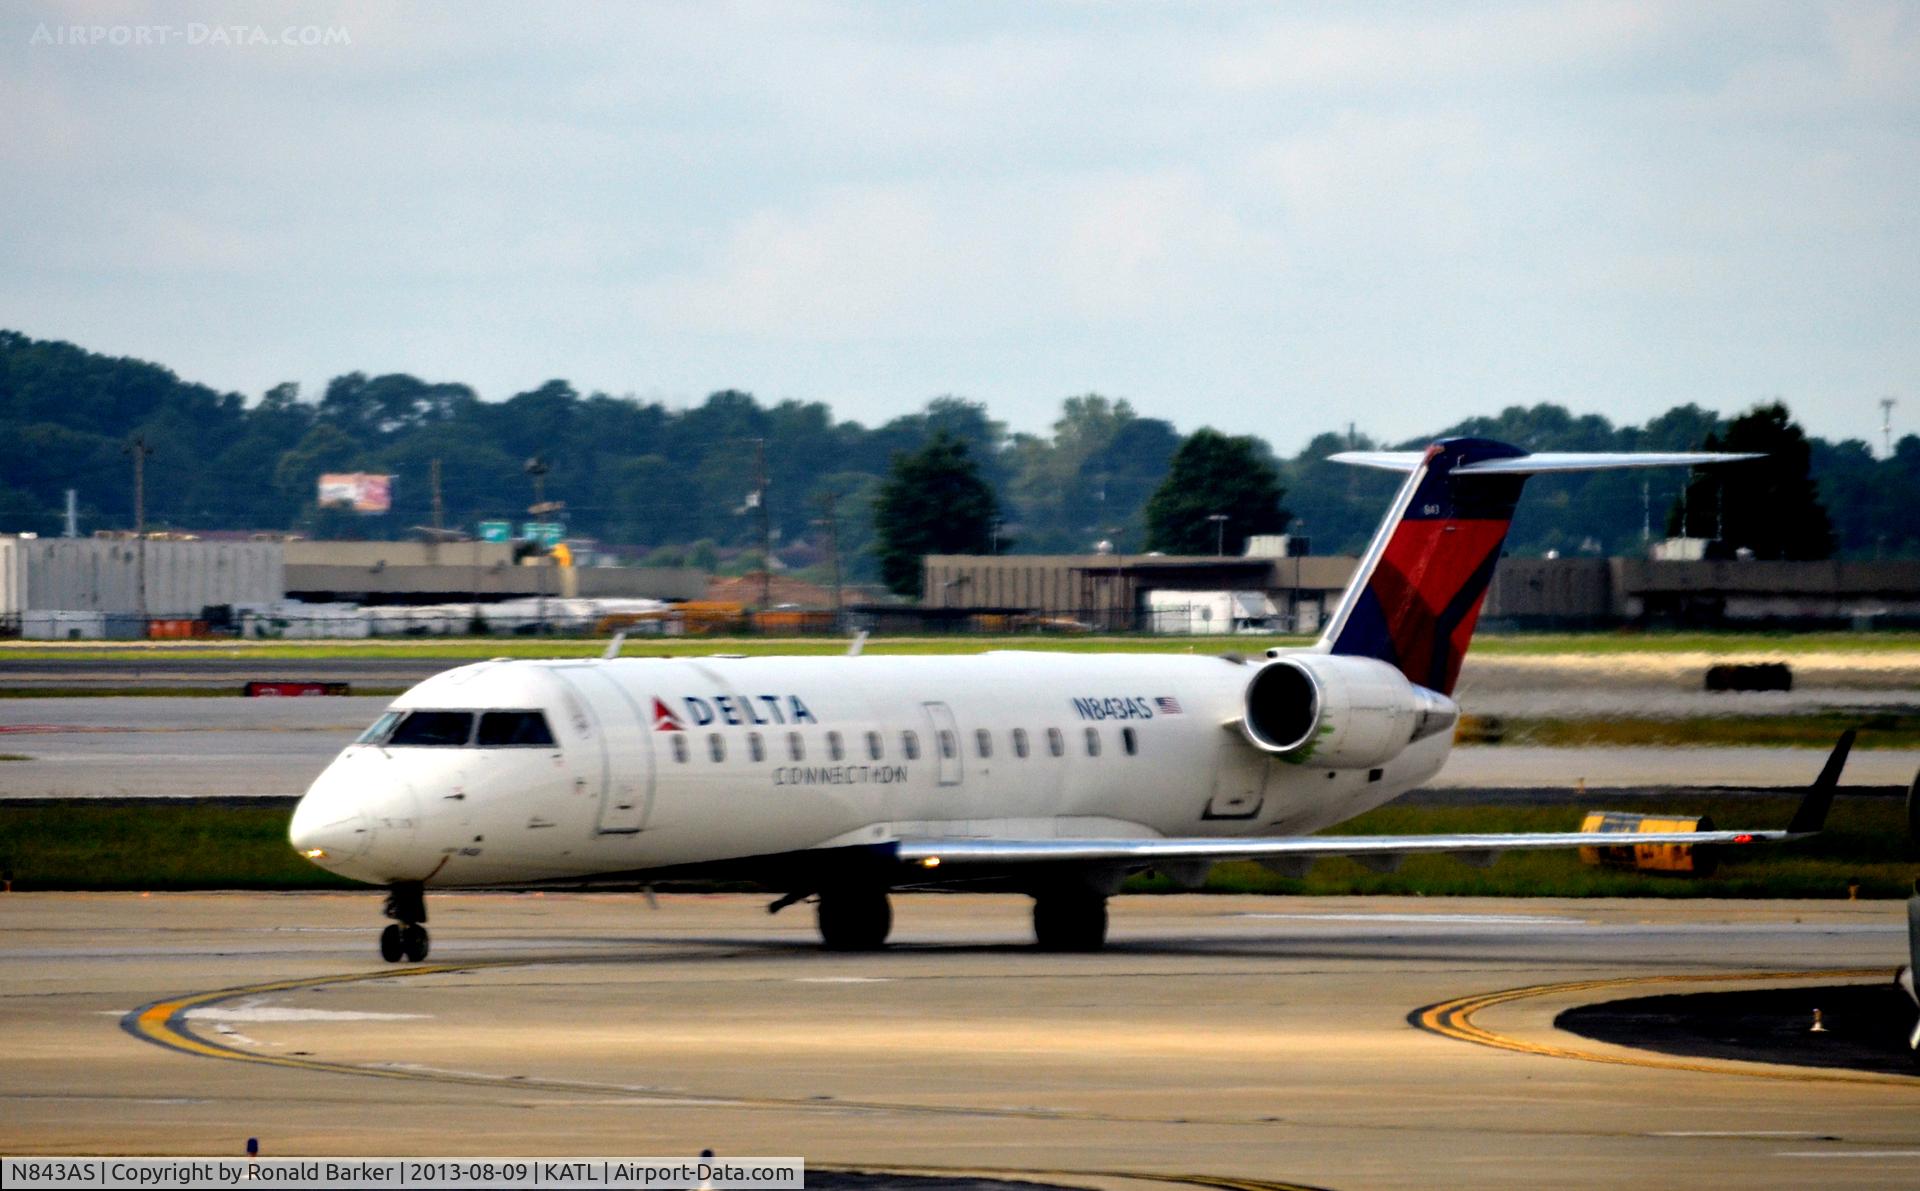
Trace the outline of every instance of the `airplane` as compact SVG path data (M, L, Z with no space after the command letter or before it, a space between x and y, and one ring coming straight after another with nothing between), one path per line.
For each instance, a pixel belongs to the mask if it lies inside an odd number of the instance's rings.
M1033 932L1042 949L1090 952L1105 945L1108 901L1128 875L1150 869L1195 887L1217 860L1254 860L1288 873L1335 854L1385 868L1411 853L1453 853L1478 864L1505 850L1618 844L1617 834L1317 835L1434 777L1448 757L1459 709L1451 696L1523 484L1529 476L1601 469L1722 464L1756 456L1719 453L1537 454L1497 441L1461 436L1412 452L1347 451L1332 458L1406 476L1322 636L1311 646L1267 650L1263 657L993 651L967 656L711 657L672 659L498 660L452 668L407 690L320 774L298 804L288 831L294 849L324 869L388 889L380 951L385 960L419 962L429 951L425 890L728 875L783 893L770 911L813 897L820 936L829 950L879 949L891 933L890 890L906 887L1019 890L1033 897ZM1784 829L1638 834L1634 842L1736 845L1798 838L1819 827L1825 804ZM1837 781L1845 740L1821 781Z

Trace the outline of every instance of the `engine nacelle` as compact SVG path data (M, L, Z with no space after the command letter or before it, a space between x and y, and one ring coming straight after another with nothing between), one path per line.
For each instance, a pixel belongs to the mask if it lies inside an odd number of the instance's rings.
M1370 768L1386 763L1415 741L1453 729L1459 710L1450 698L1410 682L1397 668L1375 659L1352 656L1304 653L1280 656L1257 669L1246 686L1241 731L1252 745L1284 761L1333 768Z

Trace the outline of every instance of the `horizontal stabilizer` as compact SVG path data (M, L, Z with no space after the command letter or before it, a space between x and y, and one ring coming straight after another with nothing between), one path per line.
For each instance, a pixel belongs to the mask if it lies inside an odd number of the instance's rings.
M1685 452L1606 452L1584 453L1543 452L1457 464L1452 470L1455 475L1528 475L1600 470L1701 465L1742 461L1762 457L1751 453ZM1427 451L1348 451L1329 456L1331 461L1410 474L1427 459Z

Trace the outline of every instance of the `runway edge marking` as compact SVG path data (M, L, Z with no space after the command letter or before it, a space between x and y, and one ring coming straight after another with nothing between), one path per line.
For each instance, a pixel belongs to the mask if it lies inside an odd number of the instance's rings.
M1499 1033L1473 1023L1473 1015L1482 1010L1526 999L1652 984L1743 983L1886 977L1886 968L1762 973L1700 973L1647 975L1534 985L1463 996L1417 1008L1408 1014L1407 1023L1420 1030L1462 1042L1540 1056L1620 1065L1801 1082L1832 1082L1920 1088L1920 1078L1873 1072L1854 1072L1753 1062L1689 1060L1634 1053L1610 1053L1539 1043Z

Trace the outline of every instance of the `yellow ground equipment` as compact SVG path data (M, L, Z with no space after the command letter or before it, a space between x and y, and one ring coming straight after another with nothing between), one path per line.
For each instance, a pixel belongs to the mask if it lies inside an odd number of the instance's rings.
M1634 844L1629 837L1639 833L1668 833L1715 830L1710 816L1660 817L1613 811L1588 812L1580 828L1582 832L1619 833L1624 837L1620 846L1583 847L1578 850L1584 864L1646 871L1703 876L1710 876L1717 863L1713 849L1699 849L1687 844Z

